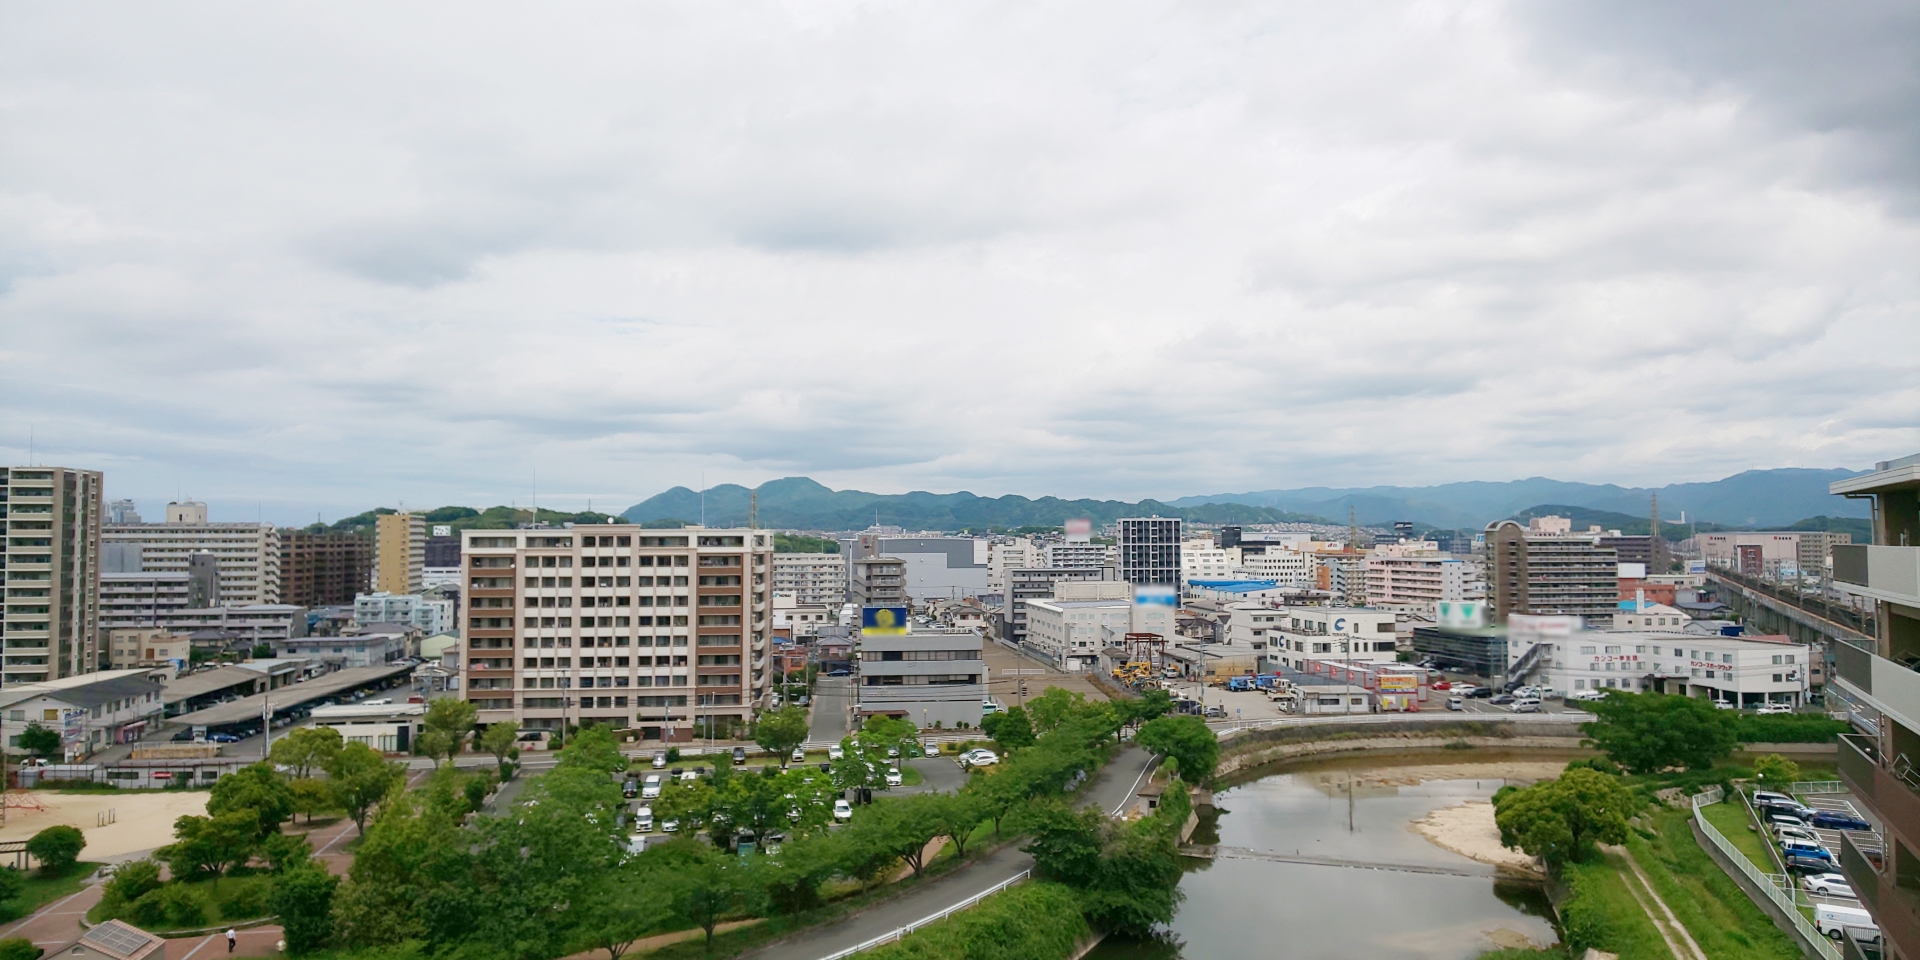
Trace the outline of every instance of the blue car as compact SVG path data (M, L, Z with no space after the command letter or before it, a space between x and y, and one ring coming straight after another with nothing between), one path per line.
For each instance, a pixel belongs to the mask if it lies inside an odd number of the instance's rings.
M1824 829L1869 831L1873 829L1872 825L1863 819L1845 813L1830 811L1818 811L1811 817L1810 822L1813 827Z
M238 743L242 738L232 734L222 733L210 734L207 738L209 742L224 744Z

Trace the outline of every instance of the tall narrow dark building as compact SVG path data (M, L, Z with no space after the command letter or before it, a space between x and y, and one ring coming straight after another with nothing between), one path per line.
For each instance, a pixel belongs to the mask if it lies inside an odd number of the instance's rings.
M374 561L374 540L371 536L342 533L309 533L285 530L281 537L281 595L283 603L310 608L351 604L358 593L369 592Z

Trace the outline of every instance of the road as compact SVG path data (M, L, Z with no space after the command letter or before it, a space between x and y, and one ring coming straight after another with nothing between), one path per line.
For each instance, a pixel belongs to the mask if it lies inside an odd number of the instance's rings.
M815 744L837 744L849 734L851 678L817 678L811 706L811 723L808 742Z
M1033 867L1033 858L1012 845L897 897L841 921L812 929L748 955L756 960L818 960L938 913ZM1081 806L1094 806L1112 815L1128 805L1144 781L1154 757L1137 747L1128 746L1083 790Z
M906 766L919 771L923 778L921 784L888 789L886 796L908 796L924 793L952 793L967 783L967 774L956 760L946 757L924 757L906 760Z

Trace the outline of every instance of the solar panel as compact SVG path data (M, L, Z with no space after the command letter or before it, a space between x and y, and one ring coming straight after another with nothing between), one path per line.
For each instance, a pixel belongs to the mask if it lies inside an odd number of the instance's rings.
M130 956L155 938L150 935L115 921L109 921L93 928L81 938L120 956Z

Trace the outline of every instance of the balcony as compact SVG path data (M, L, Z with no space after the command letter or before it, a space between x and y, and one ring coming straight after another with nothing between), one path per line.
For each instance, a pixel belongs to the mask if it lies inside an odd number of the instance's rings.
M1853 835L1847 834L1840 846L1840 867L1850 886L1874 918L1885 940L1892 941L1901 956L1916 956L1920 946L1920 891L1902 887L1876 871L1870 855L1855 845Z
M1843 685L1851 688L1867 701L1869 705L1915 732L1920 732L1920 674L1902 664L1886 659L1843 640L1832 645L1837 667L1837 678Z
M1892 833L1912 841L1920 839L1920 792L1916 792L1916 783L1920 783L1920 773L1911 772L1907 763L1898 758L1891 769L1880 764L1872 739L1857 735L1843 735L1838 738L1838 765L1841 778L1861 801L1865 802ZM1894 770L1901 770L1904 775L1896 775Z
M1860 545L1833 546L1833 578L1839 588L1846 592L1911 606L1920 606L1920 547Z

